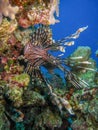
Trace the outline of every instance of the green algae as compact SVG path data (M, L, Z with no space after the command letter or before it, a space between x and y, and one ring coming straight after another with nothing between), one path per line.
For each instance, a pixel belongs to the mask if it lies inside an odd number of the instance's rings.
M45 100L44 97L37 92L31 91L26 91L28 92L25 91L23 98L24 105L29 106L27 105L37 106L41 106L45 104Z
M11 79L13 80L24 85L24 88L26 85L27 87L30 81L30 78L28 74L22 73L24 74L16 75Z

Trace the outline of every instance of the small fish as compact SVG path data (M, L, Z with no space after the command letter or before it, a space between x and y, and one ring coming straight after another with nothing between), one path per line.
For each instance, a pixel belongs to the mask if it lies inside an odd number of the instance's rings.
M76 114L74 113L71 106L69 102L63 98L60 98L60 101L62 105L66 108L71 115L72 115Z
M54 93L51 93L51 100L53 104L57 106L60 112L62 113L62 109L64 108L72 115L74 115L74 113L70 104L66 99L60 97Z

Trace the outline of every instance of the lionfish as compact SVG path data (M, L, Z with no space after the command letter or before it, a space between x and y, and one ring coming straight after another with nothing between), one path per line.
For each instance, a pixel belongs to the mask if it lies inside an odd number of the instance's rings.
M65 47L68 46L73 45L75 41L67 42L67 40L74 39L78 38L81 32L88 28L87 27L79 28L75 33L60 40L56 41L55 42L52 38L52 32L49 26L41 25L37 27L32 35L32 36L31 40L27 43L24 49L24 56L27 61L27 66L25 71L29 74L33 74L35 77L39 75L41 76L49 88L52 94L52 90L47 79L43 76L40 70L40 66L47 66L45 65L49 64L60 69L61 70L65 73L65 79L67 79L75 88L80 89L84 87L90 86L86 83L86 82L78 77L73 73L66 67L64 66L64 64L59 56L57 57L52 56L54 55L49 54L49 51L54 50L59 50L63 53L60 55L63 55L65 51ZM67 67L67 62L65 62L65 64ZM67 59L64 60L67 61Z

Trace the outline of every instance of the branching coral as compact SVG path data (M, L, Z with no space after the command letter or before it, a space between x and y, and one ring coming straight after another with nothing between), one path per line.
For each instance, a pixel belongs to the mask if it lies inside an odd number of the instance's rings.
M1 19L3 14L5 17L9 17L11 19L15 19L15 16L19 9L17 6L13 7L11 5L9 2L9 0L4 1L6 0L0 0L0 13Z

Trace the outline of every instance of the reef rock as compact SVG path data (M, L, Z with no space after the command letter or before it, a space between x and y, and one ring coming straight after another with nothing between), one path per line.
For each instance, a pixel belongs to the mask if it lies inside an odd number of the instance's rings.
M58 114L54 112L54 113L50 110L49 109L45 109L44 112L43 112L39 115L36 117L34 127L38 129L40 128L44 128L45 125L47 128L53 129L57 127L59 128L61 126L62 122L62 120Z
M0 130L10 130L10 123L4 112L5 112L5 110L4 106L0 104Z

